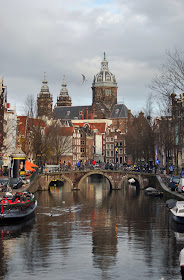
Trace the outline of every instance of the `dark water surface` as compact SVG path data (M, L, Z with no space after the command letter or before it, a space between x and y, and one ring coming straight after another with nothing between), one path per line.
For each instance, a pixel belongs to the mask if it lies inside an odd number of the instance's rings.
M181 279L178 257L180 251L184 245L184 234L178 232L183 230L170 223L168 209L165 205L166 198L144 196L143 192L130 185L124 186L122 190L110 192L108 182L96 178L86 182L81 190L76 192L70 190L70 186L58 187L52 187L50 191L37 192L38 205L35 215L35 219L32 219L25 224L9 227L1 227L0 270L0 279L9 280L33 279L48 280L75 280L80 279L99 280L117 279L134 280L139 279L143 280L154 279L176 280Z

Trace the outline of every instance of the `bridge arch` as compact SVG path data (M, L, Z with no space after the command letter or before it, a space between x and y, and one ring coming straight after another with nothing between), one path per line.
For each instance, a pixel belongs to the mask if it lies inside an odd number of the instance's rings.
M72 189L73 187L73 183L71 179L63 174L59 174L57 175L49 176L49 180L48 183L49 181L48 186L48 190L50 187L50 185L51 181L56 180L62 180L63 179L68 182L71 186Z
M92 175L101 175L106 178L107 178L108 182L109 180L110 185L110 189L113 189L114 187L114 182L111 177L107 174L106 173L95 170L90 172L89 172L82 177L78 183L78 187L80 190L81 185L82 187L83 182L86 178L91 176Z

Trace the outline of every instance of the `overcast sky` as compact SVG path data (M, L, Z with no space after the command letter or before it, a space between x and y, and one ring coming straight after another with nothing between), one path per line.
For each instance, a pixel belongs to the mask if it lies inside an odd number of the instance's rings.
M178 0L64 0L0 0L0 76L4 76L4 82L8 90L8 102L12 105L16 105L17 114L22 114L21 110L27 95L33 94L36 100L41 88L45 71L50 92L53 96L53 106L55 105L60 92L62 81L65 74L69 94L72 99L72 105L92 105L92 87L93 78L100 70L103 53L106 52L106 58L109 63L109 70L115 75L118 85L118 103L123 102L133 113L138 112L145 106L148 90L147 85L158 71L165 58L165 50L182 49L184 41L184 0ZM82 83L82 73L86 76L87 81Z

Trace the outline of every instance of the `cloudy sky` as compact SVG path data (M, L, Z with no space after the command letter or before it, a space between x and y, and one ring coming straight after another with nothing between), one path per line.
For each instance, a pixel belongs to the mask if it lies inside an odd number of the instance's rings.
M184 41L184 0L178 0L64 0L0 0L0 76L4 76L4 83L8 89L8 102L15 106L18 114L22 113L21 109L25 101L27 95L34 95L35 99L39 93L42 85L43 77L45 71L50 91L53 96L53 106L55 104L60 92L63 76L66 76L67 87L72 100L72 105L92 105L92 92L91 88L94 75L99 72L104 51L109 65L109 70L115 75L118 85L118 103L124 102L127 107L136 113L145 107L146 99L149 92L147 85L158 71L165 58L165 50L182 49ZM87 81L82 83L82 73L86 76Z

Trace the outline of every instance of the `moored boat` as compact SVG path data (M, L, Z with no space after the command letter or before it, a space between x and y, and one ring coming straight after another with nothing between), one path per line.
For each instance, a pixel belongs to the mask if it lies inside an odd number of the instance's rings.
M161 192L156 189L152 187L147 187L149 188L146 188L144 192L145 192L146 195L155 196L163 196L163 192Z
M184 224L184 201L177 201L175 206L172 208L170 208L170 212L172 213L172 219L176 222L182 224Z
M0 223L9 222L23 219L34 214L34 210L35 210L37 206L37 202L35 198L34 194L27 192L18 192L13 195L12 193L8 192L3 197L0 202Z

